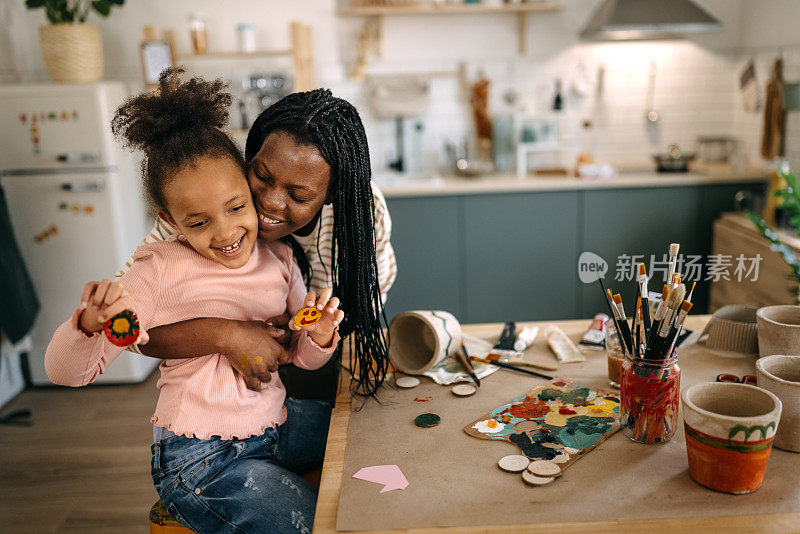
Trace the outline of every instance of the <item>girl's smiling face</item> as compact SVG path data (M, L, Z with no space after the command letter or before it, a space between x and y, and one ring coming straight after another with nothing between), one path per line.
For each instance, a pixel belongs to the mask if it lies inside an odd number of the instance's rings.
M315 146L298 144L293 136L283 131L275 131L266 138L261 148L250 163L247 176L258 215L258 236L271 241L295 232L306 234L312 229L308 226L316 224L316 217L323 205L332 201L330 167Z
M177 228L195 250L202 255L228 268L234 269L244 266L250 258L258 231L258 220L246 179L237 163L228 157L206 157L198 159L178 171L166 184L163 193L169 212L158 212L161 217Z

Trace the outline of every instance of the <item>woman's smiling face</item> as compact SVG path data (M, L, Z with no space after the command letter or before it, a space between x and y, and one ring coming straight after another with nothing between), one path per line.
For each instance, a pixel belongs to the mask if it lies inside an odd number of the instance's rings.
M252 192L258 216L258 237L272 241L302 229L315 222L315 217L325 203L330 201L332 197L329 192L331 181L330 167L316 147L308 145L298 145L291 134L281 131L275 131L266 138L261 148L250 163L247 175L249 185Z

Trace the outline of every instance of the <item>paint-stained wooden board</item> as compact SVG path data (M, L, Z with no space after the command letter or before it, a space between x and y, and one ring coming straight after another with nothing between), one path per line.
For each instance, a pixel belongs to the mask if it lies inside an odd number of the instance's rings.
M620 429L619 418L619 395L595 387L578 384L566 379L556 378L547 383L535 386L527 392L496 408L464 427L464 431L469 435L480 439L505 441L516 445L530 460L557 460L563 471L614 433Z

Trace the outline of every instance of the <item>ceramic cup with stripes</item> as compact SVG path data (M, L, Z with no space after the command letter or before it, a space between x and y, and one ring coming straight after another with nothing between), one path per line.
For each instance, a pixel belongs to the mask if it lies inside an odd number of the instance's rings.
M452 314L442 311L419 310L403 312L394 317L389 325L390 339L389 356L396 369L408 374L421 374L454 354L460 349L462 333L460 324Z
M685 433L690 476L702 485L718 491L736 494L752 493L761 486L782 410L782 404L778 397L769 391L754 386L735 383L714 382L697 384L682 391Z

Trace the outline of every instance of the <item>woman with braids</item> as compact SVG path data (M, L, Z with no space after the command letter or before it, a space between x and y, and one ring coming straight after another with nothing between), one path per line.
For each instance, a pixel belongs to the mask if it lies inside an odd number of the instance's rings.
M117 110L111 128L127 145L144 151L143 178L148 197L162 219L179 234L160 242L144 244L135 251L130 268L116 281L89 282L82 291L80 307L56 331L45 355L46 370L53 383L79 387L94 381L123 350L102 334L104 321L126 310L137 314L144 339L151 328L205 315L241 320L264 320L286 311L294 314L307 305L320 309L320 320L305 326L292 322L288 358L301 368L318 369L333 355L340 339L337 328L346 317L329 289L308 293L291 247L281 241L258 239L259 219L245 173L246 166L239 150L221 129L227 122L230 99L221 81L210 82L197 78L182 82L179 69L168 69L160 76L159 91L132 97ZM316 444L306 439L306 427L326 424L309 412L287 417L284 388L277 377L255 392L248 389L223 355L211 351L203 356L162 362L157 406L153 415L152 475L158 495L177 519L198 533L239 532L311 532L317 491L296 473L315 453ZM257 353L239 355L241 360L262 358Z

